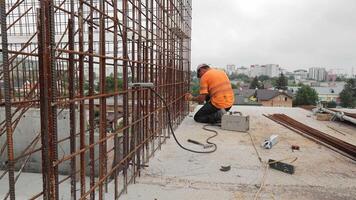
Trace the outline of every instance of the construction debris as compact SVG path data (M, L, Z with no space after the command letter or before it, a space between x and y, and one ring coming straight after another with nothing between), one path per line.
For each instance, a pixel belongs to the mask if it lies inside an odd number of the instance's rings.
M317 113L316 115L316 119L319 121L330 121L332 119L332 115L328 113Z
M274 159L269 159L268 163L270 168L275 169L281 171L285 173L292 174L294 174L294 170L295 170L294 166L289 164L278 161L272 160Z
M327 113L332 115L331 121L332 120L338 119L342 121L347 121L353 123L355 125L356 125L356 121L355 114L347 113L341 111L324 108L318 107L316 108L314 108L313 111L315 113Z
M284 114L274 114L272 115L263 115L266 117L288 128L289 129L294 131L310 139L331 149L339 153L352 159L352 160L356 160L356 146L347 142L334 137L315 129L297 121L291 118Z
M296 150L300 150L300 147L297 145L292 145L291 147L292 151Z
M271 135L268 139L264 140L264 142L260 145L266 149L271 149L272 147L273 146L278 143L278 135Z
M226 172L227 171L231 170L231 166L229 165L225 166L221 166L220 171Z

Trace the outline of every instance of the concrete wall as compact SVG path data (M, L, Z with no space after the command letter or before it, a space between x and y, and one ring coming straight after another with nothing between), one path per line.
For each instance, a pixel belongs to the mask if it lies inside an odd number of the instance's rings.
M14 157L17 158L36 137L40 131L40 110L37 108L31 108L22 116L17 126L14 130L13 134L14 148ZM64 110L58 114L57 122L58 130L58 140L65 138L69 136L69 110ZM42 160L41 155L41 151L38 151L31 156L28 163L25 168L25 171L36 172L41 172ZM58 145L58 157L60 158L70 153L70 147L69 140L66 140ZM59 166L59 171L63 174L68 174L70 171L70 166L68 161ZM4 167L5 162L7 159L7 152L6 149L0 157L0 167ZM0 108L0 121L3 121L5 118L5 112L4 108ZM0 139L0 146L2 147L6 141L6 133ZM20 168L25 158L17 162L15 166L17 170ZM41 140L40 138L36 145L35 149L36 149L41 147ZM79 140L77 140L77 144L79 144ZM15 110L13 108L13 113ZM17 114L16 117L20 115ZM79 124L76 125L79 127Z
M40 132L40 110L37 108L31 108L22 116L13 134L14 146L14 157L16 158L23 153L28 146ZM58 140L69 137L69 110L66 109L58 113L57 123L58 131ZM24 170L25 171L30 172L41 173L42 162L41 151L35 152L37 153L32 154ZM68 139L58 144L58 159L70 154L70 144ZM70 161L66 161L59 165L59 174L69 174L70 170ZM0 169L6 168L7 154L6 149L3 154L0 155ZM0 109L0 123L5 119L5 110L2 106ZM0 148L2 148L6 142L6 133L0 137ZM16 170L20 169L26 158L18 160L15 166ZM107 142L107 148L108 150L113 148L113 138ZM85 154L85 163L88 167L89 162L89 149ZM108 169L110 169L112 164L112 155L108 155ZM99 158L99 149L97 144L95 147L95 158ZM39 138L35 148L36 149L41 147L41 139ZM77 136L76 143L76 149L79 150L79 139ZM95 141L99 141L99 134L95 132ZM89 135L86 133L86 144L89 144ZM97 159L96 164L96 174L98 171L99 161ZM79 131L79 121L77 120L76 127L78 133ZM79 155L77 158L77 169L79 169ZM79 113L76 113L76 118L79 119ZM89 173L89 167L86 168L86 172Z

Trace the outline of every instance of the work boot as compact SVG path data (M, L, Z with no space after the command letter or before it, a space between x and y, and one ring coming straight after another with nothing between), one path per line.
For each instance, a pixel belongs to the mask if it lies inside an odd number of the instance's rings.
M227 113L225 109L219 109L221 110L217 111L216 116L216 123L221 123L222 116Z

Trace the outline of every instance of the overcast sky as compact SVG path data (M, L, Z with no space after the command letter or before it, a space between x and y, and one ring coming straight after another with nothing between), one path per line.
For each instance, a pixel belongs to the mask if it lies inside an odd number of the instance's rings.
M192 51L192 70L200 63L207 63L224 68L228 64L234 64L238 66L249 66L253 64L278 64L283 68L291 70L302 68L306 69L310 67L342 68L349 74L353 66L356 74L356 0L193 0Z

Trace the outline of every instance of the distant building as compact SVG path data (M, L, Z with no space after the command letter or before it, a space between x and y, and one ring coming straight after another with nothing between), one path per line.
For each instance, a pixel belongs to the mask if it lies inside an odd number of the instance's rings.
M263 75L264 72L262 67L259 65L251 65L250 68L250 77L254 77L258 76L256 77Z
M273 76L275 77L279 76L282 72L284 75L290 74L289 73L287 69L280 68L280 69L277 75Z
M235 105L257 105L273 107L292 107L293 92L288 92L276 90L260 89L256 90L252 89L245 89L241 90L234 90L235 98Z
M326 81L333 82L335 82L337 78L337 74L332 72L333 71L329 71L327 74L327 76Z
M340 93L342 92L343 88L344 87L338 86L336 87L313 87L316 91L318 94L318 98L320 102L329 102L333 101L337 103L338 105L340 102Z
M264 65L251 65L250 70L250 76L252 77L259 76L263 75L271 77L278 77L281 72L281 68L276 64L268 64Z
M319 68L313 67L315 68L309 68L309 73L308 78L311 79L318 81L325 81L327 77L327 73L325 68Z
M303 69L299 69L294 71L294 75L296 82L298 82L302 80L306 80L308 77L308 71Z
M252 89L236 89L234 90L235 100L234 105L249 105L256 106L260 106L263 104L258 103L255 98L254 95L255 97L256 90Z
M329 102L333 101L339 104L340 102L340 94L344 87L341 83L339 84L335 84L335 86L321 87L320 86L312 87L317 93L318 95L318 101L321 102ZM292 92L295 95L297 92L301 87L288 87L288 90Z
M249 69L245 67L242 66L242 67L236 69L237 74L243 74L249 76Z
M230 64L226 66L225 72L229 75L234 74L232 73L236 73L236 65L232 64Z
M290 92L281 91L277 90L272 90L260 89L262 90L257 90L256 96L257 102L262 104L263 106L276 107L292 107L293 98L293 94Z

